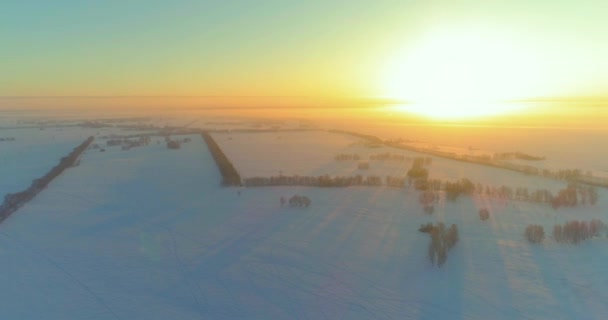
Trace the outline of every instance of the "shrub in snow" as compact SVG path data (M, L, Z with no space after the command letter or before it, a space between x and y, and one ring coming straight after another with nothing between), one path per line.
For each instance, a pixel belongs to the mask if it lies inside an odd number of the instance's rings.
M171 140L167 142L167 148L172 149L179 149L181 147L181 143L179 141L175 140Z
M412 167L408 171L406 176L415 182L415 186L417 190L426 190L428 187L428 181L427 183L428 175L428 170L424 168L425 162L424 158L415 158L413 162Z
M426 233L430 233L433 229L434 228L432 223L429 222L429 223L421 225L418 231Z
M447 252L452 249L459 239L457 225L453 224L447 229L443 223L439 223L435 226L429 223L420 227L419 231L429 233L431 237L431 241L428 248L428 257L432 264L441 267L447 260Z
M446 196L449 200L453 201L457 199L460 195L465 194L469 195L473 193L476 188L472 181L466 178L462 178L461 180L454 182L445 182L445 188Z
M424 168L420 167L413 167L407 172L407 176L414 179L426 179L428 176L428 170Z
M489 217L489 210L486 208L481 208L478 213L481 220L484 221L488 219Z
M527 226L525 232L525 236L528 241L532 243L539 243L543 241L544 237L545 236L543 227L539 225L534 225L532 224Z
M306 196L293 195L289 200L289 203L290 207L306 207L310 206L311 202L310 198L309 198Z

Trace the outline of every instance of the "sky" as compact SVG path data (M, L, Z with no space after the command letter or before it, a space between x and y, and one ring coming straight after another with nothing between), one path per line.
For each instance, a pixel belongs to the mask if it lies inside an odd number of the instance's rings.
M383 0L363 1L332 0L316 1L273 0L269 1L119 0L65 0L43 1L3 0L0 11L0 96L210 96L233 97L269 96L344 97L373 97L403 99L426 99L430 96L469 99L474 95L500 99L520 99L542 97L601 96L608 91L608 1L558 1L552 0L468 1L464 0L428 1Z

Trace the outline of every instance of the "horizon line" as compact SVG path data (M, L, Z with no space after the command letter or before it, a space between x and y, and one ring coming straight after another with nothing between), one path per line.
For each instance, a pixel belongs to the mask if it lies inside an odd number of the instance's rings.
M308 95L0 95L0 99L9 98L18 98L16 99L25 98L305 98L328 99L366 99L389 100L397 100L393 99L378 97L366 97L362 96L356 97L320 96Z
M0 99L26 99L47 98L51 99L72 98L96 98L100 99L107 98L304 98L342 100L375 100L390 101L398 103L416 103L405 99L401 99L384 97L362 96L333 96L311 95L0 95ZM608 96L599 96L583 95L581 96L551 96L543 97L543 96L524 98L510 99L501 99L496 101L513 102L540 101L557 101L580 100L608 100Z

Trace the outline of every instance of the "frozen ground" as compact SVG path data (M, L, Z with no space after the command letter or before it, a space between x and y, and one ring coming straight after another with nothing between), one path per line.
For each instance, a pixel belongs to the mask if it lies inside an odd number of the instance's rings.
M514 202L505 205L484 198L462 199L454 203L439 203L432 217L421 212L415 192L384 188L315 189L299 188L267 188L243 189L240 197L234 188L219 188L220 176L200 136L195 136L178 151L156 144L128 151L86 152L79 167L71 168L22 209L0 225L0 283L1 319L491 319L604 319L608 313L608 277L605 271L608 266L608 239L594 239L578 246L557 245L549 238L541 245L531 245L523 240L523 230L528 223L539 223L550 229L554 224L572 219L606 218L606 192L601 190L600 207L583 207L576 210L553 210L545 206ZM433 220L459 224L460 240L441 269L433 268L426 258L429 236L416 231L419 225ZM314 203L307 209L280 208L279 197L297 194L308 195ZM304 170L316 159L303 154L301 160L283 164L286 171ZM462 174L485 176L491 174L485 167L462 167ZM477 207L491 207L491 218L486 222L478 221ZM317 151L332 149L332 144L350 141L322 139ZM251 149L256 154L269 154L275 150L268 145ZM319 159L333 163L333 151ZM445 165L445 172L459 171Z

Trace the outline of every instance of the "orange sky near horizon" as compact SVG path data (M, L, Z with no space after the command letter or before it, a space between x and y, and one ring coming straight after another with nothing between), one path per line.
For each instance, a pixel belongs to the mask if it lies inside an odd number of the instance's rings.
M492 110L491 103L537 98L608 97L608 74L603 66L608 53L607 24L608 5L605 1L567 2L514 0L509 2L445 1L390 1L348 2L337 0L318 2L291 2L272 0L259 4L248 2L185 1L161 2L111 0L91 3L72 0L58 0L32 7L21 1L11 1L0 11L2 48L0 55L0 108L140 108L157 109L213 107L380 107L396 101L407 101L400 111L440 121L479 118L517 113L533 117L537 109L520 109L513 104ZM542 113L555 119L564 112L573 113L579 117L605 113L601 104L593 111L570 107Z
M76 111L84 115L105 117L128 116L145 116L212 117L232 116L245 118L284 119L306 119L316 121L339 122L345 124L358 125L362 121L379 123L385 121L418 124L478 126L525 127L566 127L605 130L608 122L607 100L590 100L515 102L527 104L520 111L505 115L499 115L477 118L451 119L433 118L395 110L395 106L404 106L393 101L377 99L323 99L308 97L11 97L0 97L0 110L47 111L51 114Z

